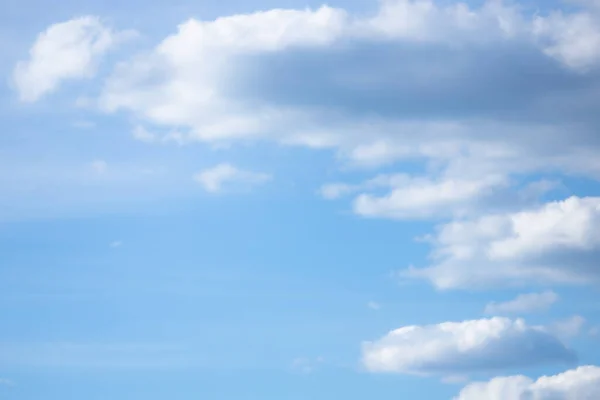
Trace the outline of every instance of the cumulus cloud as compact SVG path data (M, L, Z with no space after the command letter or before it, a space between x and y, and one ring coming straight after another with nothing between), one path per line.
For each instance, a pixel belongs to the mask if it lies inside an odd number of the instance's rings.
M492 1L476 9L461 3L441 5L431 1L386 0L372 16L353 16L342 9L327 7L303 10L275 10L221 17L211 21L189 20L153 48L119 64L105 85L99 102L107 113L125 109L144 121L170 129L178 129L185 142L266 139L288 144L334 149L343 160L362 165L379 165L403 159L423 160L446 168L449 175L467 174L479 178L490 172L501 174L551 169L600 176L594 120L597 97L591 89L600 84L596 70L598 45L594 39L600 30L588 9L565 14L527 15L515 7Z
M470 220L457 220L440 226L437 233L431 239L434 247L432 255L434 265L421 269L411 268L406 272L407 276L425 278L441 289L552 283L561 284L582 284L597 281L600 272L597 267L597 261L600 255L600 197L572 197L565 200L551 202L524 211L486 215Z
M16 65L13 76L14 85L22 102L34 102L43 96L56 90L63 81L90 78L94 75L100 58L114 45L134 32L116 32L103 24L99 18L91 16L86 16L52 25L39 35L30 50L29 59L20 62Z
M452 375L487 370L522 367L558 363L570 363L575 361L575 354L545 328L527 325L523 319L512 320L507 318L495 317L496 318L456 322L446 322L435 325L419 326L407 326L392 331L378 341L363 343L363 364L370 372L380 372L414 374L437 374Z
M194 176L194 180L200 184L207 192L214 193L218 193L228 189L233 190L243 188L247 188L262 184L268 181L272 178L269 174L244 170L242 170L228 163L223 163L199 172Z
M523 314L546 310L558 300L559 296L552 291L546 291L541 293L530 293L518 295L515 299L509 301L497 303L498 302L491 302L486 305L484 313L491 315L518 314Z
M488 382L477 382L467 385L454 400L521 400L525 399L538 400L592 400L600 398L600 368L595 366L583 366L552 376L543 376L534 381L528 377L522 376L496 377Z

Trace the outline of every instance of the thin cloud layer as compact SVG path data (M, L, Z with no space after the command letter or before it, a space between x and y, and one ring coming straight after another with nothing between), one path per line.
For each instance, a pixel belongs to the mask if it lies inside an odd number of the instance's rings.
M521 319L513 320L506 318L496 318L457 322L448 322L426 326L407 326L392 331L378 341L363 343L363 364L370 372L379 372L413 374L439 374L450 375L506 368L527 367L546 364L563 363L573 363L576 359L575 354L558 339L542 327L529 326Z
M600 198L594 197L581 198L573 196L565 200L552 202L530 209L513 213L493 214L470 220L458 220L441 226L435 236L431 239L434 247L432 255L435 263L426 269L410 268L405 276L427 279L440 289L467 288L533 284L580 284L596 282L600 276L597 261L600 255Z
M194 176L194 180L200 184L208 193L219 193L228 190L235 191L241 189L247 189L265 183L271 179L271 175L252 171L242 170L228 163L223 163L199 172Z
M467 385L454 400L522 400L526 399L537 400L594 400L600 398L600 368L595 366L584 366L552 376L544 376L534 381L524 376L497 377L488 382L478 382Z
M548 291L540 293L530 293L518 295L515 299L509 301L497 303L498 302L491 302L486 305L484 313L490 315L522 314L548 310L547 309L552 305L559 300L559 296L552 291Z

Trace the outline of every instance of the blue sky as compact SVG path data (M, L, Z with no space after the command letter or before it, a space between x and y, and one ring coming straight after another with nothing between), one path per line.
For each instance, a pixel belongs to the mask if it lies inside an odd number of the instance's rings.
M9 400L54 399L321 399L405 398L463 400L584 400L600 398L600 269L600 124L596 110L600 95L600 4L595 0L535 2L397 0L336 2L271 1L171 2L62 1L49 9L37 0L9 2L0 16L0 72L5 78L0 94L0 317L0 398Z

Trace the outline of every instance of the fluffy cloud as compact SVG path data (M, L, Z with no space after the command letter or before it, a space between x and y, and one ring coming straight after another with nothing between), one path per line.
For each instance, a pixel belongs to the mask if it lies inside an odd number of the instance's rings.
M242 170L230 164L223 163L199 172L194 176L194 180L201 184L206 191L212 193L218 193L230 188L233 190L241 188L247 188L267 182L271 179L271 175L257 172Z
M386 0L373 16L351 17L346 11L325 6L314 10L275 10L223 17L210 21L189 20L153 48L119 64L105 85L99 102L106 112L125 110L152 125L179 130L185 142L267 139L289 144L334 149L342 159L361 165L379 165L403 159L423 160L446 170L452 178L464 173L479 178L490 172L500 174L551 169L600 176L594 120L597 97L592 89L600 84L596 71L598 46L595 39L599 31L591 10L534 17L495 1L474 9L462 3L443 6L430 1Z
M497 377L488 382L478 382L467 385L454 400L522 400L526 399L537 400L592 400L600 398L600 368L593 366L583 366L552 376L543 376L535 381L527 377L523 376Z
M485 370L521 367L552 363L568 363L576 361L574 353L543 327L528 326L522 319L513 320L498 317L490 319L485 319L460 322L447 322L435 325L423 326L407 326L392 331L378 341L363 343L363 363L368 370L374 372L384 372L418 374L457 374Z
M431 238L434 248L432 256L435 261L434 265L421 269L410 268L405 275L427 279L440 289L512 285L558 283L582 284L595 281L600 277L596 262L600 256L600 198L594 197L581 198L573 196L565 200L552 202L525 211L487 215L471 220L458 220L441 226L435 236Z
M486 305L484 313L492 315L517 314L528 313L545 310L547 309L559 299L558 295L552 291L548 291L541 293L531 293L518 295L515 299L500 303L492 302Z
M27 102L34 102L46 94L55 91L63 81L68 80L91 78L95 73L98 61L109 49L126 36L133 32L116 32L106 26L97 17L87 16L52 25L38 36L30 51L29 59L18 63L14 71L13 79L15 87L21 100Z

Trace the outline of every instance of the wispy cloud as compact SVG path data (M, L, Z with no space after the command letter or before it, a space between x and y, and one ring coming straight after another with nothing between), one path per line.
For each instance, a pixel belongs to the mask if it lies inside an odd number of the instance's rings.
M225 191L231 191L246 190L258 185L263 184L272 179L272 176L269 174L240 169L228 163L222 163L210 168L203 170L194 175L194 180L200 184L208 193L219 193Z
M531 293L518 295L515 299L501 303L491 302L485 306L484 313L490 315L519 314L523 314L547 310L552 305L559 300L558 295L552 291L548 291L541 293Z

